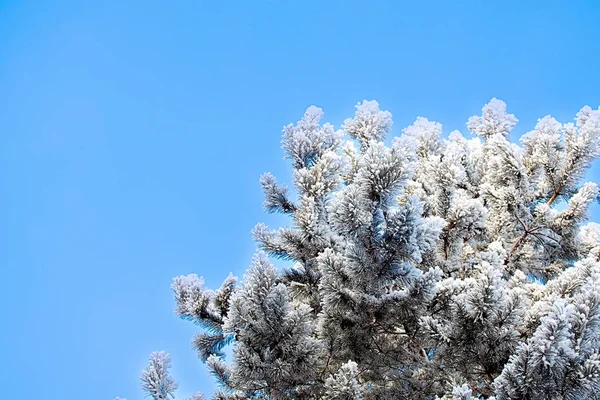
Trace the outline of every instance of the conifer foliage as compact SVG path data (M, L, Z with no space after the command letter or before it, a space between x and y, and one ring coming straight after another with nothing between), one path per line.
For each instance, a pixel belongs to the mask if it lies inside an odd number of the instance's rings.
M265 210L289 215L290 225L275 231L260 223L252 231L260 249L240 284L230 275L218 290L208 290L197 275L177 277L173 283L178 315L203 327L192 344L221 387L213 399L336 399L343 400L408 399L600 399L600 225L585 222L588 206L599 198L598 185L580 182L591 163L600 153L600 109L582 108L573 123L563 124L547 115L515 145L508 138L517 121L501 100L493 99L467 123L470 138L456 131L443 138L441 124L420 117L397 137L384 142L392 127L392 116L374 101L358 103L354 117L347 119L339 130L322 121L322 109L310 106L298 123L284 127L282 147L293 168L293 192L267 173L259 179L265 195ZM168 374L169 357L155 352L142 378L145 391L155 400L168 398L178 386ZM289 269L278 270L270 263L270 256L291 261ZM233 345L233 359L226 359L222 350L226 345Z

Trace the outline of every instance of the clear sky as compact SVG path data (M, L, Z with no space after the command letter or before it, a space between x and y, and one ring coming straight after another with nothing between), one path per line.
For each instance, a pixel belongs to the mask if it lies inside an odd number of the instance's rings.
M337 125L352 114L355 102L374 98L394 115L396 135L419 115L441 122L446 133L458 128L466 134L465 121L492 97L502 98L521 121L516 130L517 136L531 129L538 118L550 113L562 122L571 121L582 105L600 106L600 1L414 1L142 1L0 1L0 352L0 384L4 399L70 399L107 400L119 395L131 400L142 399L138 377L151 351L162 349L172 353L175 377L181 382L180 399L198 389L212 391L212 380L189 346L196 327L175 317L169 285L173 276L195 272L206 277L209 286L217 286L230 271L242 275L255 249L249 231L259 220L275 226L286 221L262 213L259 177L266 170L287 181L289 171L279 148L282 125L298 120L308 105L322 106L327 119ZM593 218L598 222L600 213L596 205ZM597 167L591 178L600 178Z

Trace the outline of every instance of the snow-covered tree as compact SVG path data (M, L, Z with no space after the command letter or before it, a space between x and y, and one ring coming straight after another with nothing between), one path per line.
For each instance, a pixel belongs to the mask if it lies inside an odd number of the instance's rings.
M289 215L290 225L275 231L260 223L252 230L260 250L240 285L231 275L217 291L208 290L197 275L175 278L173 285L178 315L205 328L192 342L221 387L213 399L589 399L600 398L600 224L585 224L588 207L600 195L596 183L581 183L582 176L600 152L600 109L582 108L574 123L561 124L549 115L539 120L533 130L521 137L521 145L509 142L509 134L518 121L503 102L494 98L466 123L471 139L456 131L443 138L441 124L420 117L393 140L385 141L392 128L392 116L374 101L358 103L354 117L346 120L338 131L329 123L321 124L323 113L318 107L310 107L299 122L284 127L282 147L293 167L291 191L268 172L259 179L265 195L264 209ZM155 398L164 398L177 386L165 373L169 359L164 366L145 373L144 389ZM289 260L289 267L277 271L267 257ZM159 377L167 382L160 397L153 383ZM222 348L233 345L233 359L226 360Z

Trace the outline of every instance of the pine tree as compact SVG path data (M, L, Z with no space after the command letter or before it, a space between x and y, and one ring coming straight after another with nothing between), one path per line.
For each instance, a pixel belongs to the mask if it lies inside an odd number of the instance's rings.
M178 315L205 328L194 340L194 347L222 387L213 399L561 399L600 399L600 224L584 224L589 205L599 199L598 185L580 180L600 151L600 109L582 108L574 123L561 124L549 115L539 120L533 130L522 137L520 146L508 140L517 121L501 100L493 99L466 126L475 137L467 138L456 131L443 138L441 125L420 117L387 145L383 142L392 129L392 116L374 101L358 103L354 117L346 120L340 130L322 121L322 110L310 106L299 122L284 127L282 147L293 168L293 192L266 173L260 178L266 211L288 214L291 224L275 231L260 223L252 231L260 250L240 286L231 275L216 292L206 289L197 275L175 278L173 285ZM156 397L157 389L145 380L143 388L157 399L170 394L176 385L162 374L164 396ZM290 268L275 269L267 257L289 260ZM233 360L226 360L222 348L233 345Z

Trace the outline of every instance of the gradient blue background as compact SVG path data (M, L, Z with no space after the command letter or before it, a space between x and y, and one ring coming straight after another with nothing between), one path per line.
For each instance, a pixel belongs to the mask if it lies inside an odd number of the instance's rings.
M515 137L533 128L536 119L550 113L563 122L571 121L582 105L600 105L600 1L431 2L301 1L293 2L161 1L96 2L0 1L0 383L3 398L106 400L118 396L141 400L138 377L151 350L163 349L173 354L173 373L180 382L179 399L199 389L213 391L212 380L189 346L195 327L174 317L170 283L173 276L195 272L206 277L209 286L217 286L230 271L242 275L255 249L249 231L260 220L275 226L286 222L280 217L262 214L259 177L266 170L287 181L289 170L279 148L281 126L299 119L306 107L315 104L325 109L326 119L338 126L359 100L376 99L394 115L396 135L419 114L443 123L446 134L456 128L466 133L465 121L493 96L503 99L520 120ZM600 180L597 166L591 177Z

